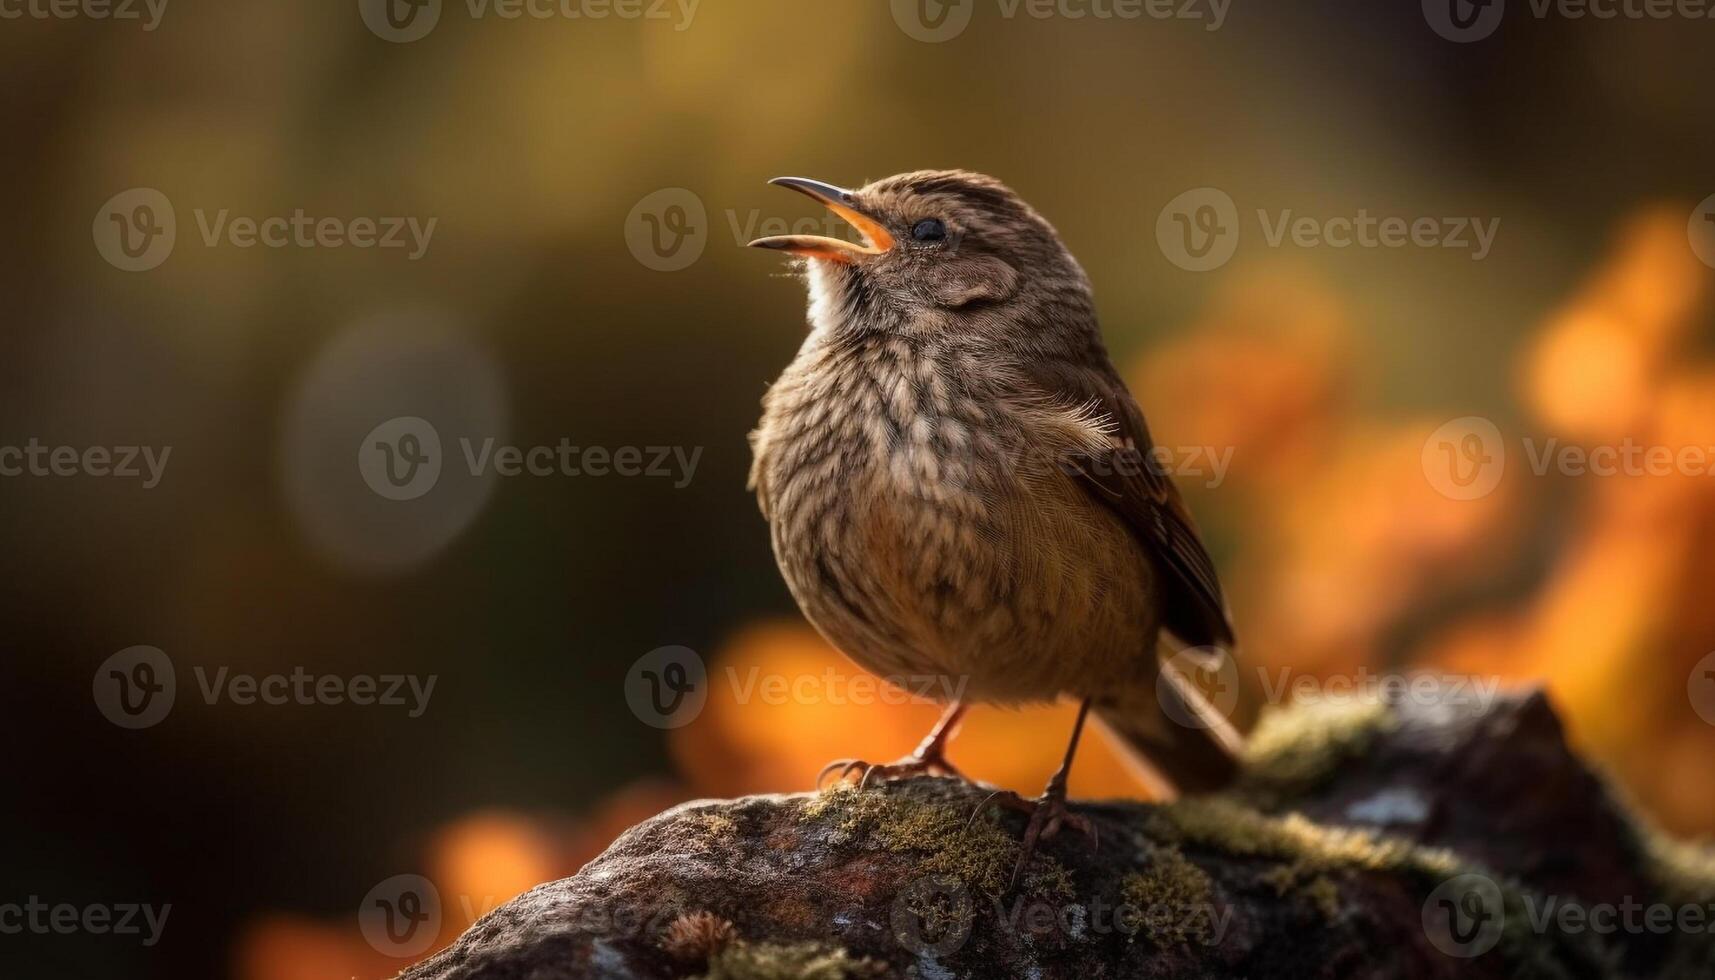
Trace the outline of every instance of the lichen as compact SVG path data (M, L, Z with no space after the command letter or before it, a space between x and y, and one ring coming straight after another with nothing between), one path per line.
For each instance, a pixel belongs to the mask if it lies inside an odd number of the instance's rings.
M1280 863L1257 877L1260 882L1272 888L1277 896L1284 897L1294 895L1303 897L1314 906L1325 922L1331 923L1339 917L1341 908L1339 885L1326 873L1315 871L1305 862Z
M1339 917L1341 908L1341 895L1339 887L1335 880L1326 874L1318 874L1302 885L1300 892L1310 899L1325 920L1331 922Z
M1366 829L1318 825L1298 813L1272 817L1231 801L1214 798L1188 798L1157 809L1149 821L1152 832L1172 840L1183 840L1211 847L1232 855L1265 857L1297 863L1308 874L1347 870L1380 871L1417 871L1434 876L1446 876L1460 872L1460 862L1450 851L1425 847Z
M1639 828L1651 875L1673 900L1690 904L1715 904L1715 850L1705 843L1678 840L1651 826Z
M998 897L1009 891L1021 851L1021 843L999 826L987 809L969 814L947 803L924 799L896 791L835 786L827 789L804 805L803 814L811 820L830 823L841 833L855 840L866 840L891 853L919 856L918 873L951 878L987 896ZM1056 860L1039 852L1033 856L1020 882L1027 893L1070 899L1074 894L1070 872Z
M708 911L698 911L679 916L668 927L660 943L661 948L673 959L686 963L706 963L737 939L737 931L733 923Z
M884 965L865 958L854 958L844 949L813 943L778 944L738 942L728 945L710 958L708 971L698 980L865 980L883 975Z
M1228 799L1185 799L1158 809L1149 822L1152 832L1164 838L1199 844L1236 856L1251 856L1285 862L1285 866L1259 875L1259 882L1281 889L1297 889L1316 904L1331 920L1343 911L1335 879L1344 874L1379 873L1416 881L1426 894L1440 884L1460 874L1480 874L1494 882L1503 900L1502 931L1498 941L1502 958L1520 966L1519 976L1554 978L1570 976L1549 951L1555 946L1587 962L1595 962L1597 937L1589 934L1541 936L1532 930L1525 888L1514 880L1475 863L1465 862L1449 851L1420 845L1366 829L1323 826L1295 813L1277 817L1264 815Z
M1158 947L1188 944L1193 941L1206 943L1212 940L1214 897L1213 881L1202 869L1189 861L1177 847L1149 845L1144 850L1146 862L1144 870L1127 873L1121 881L1122 900L1132 913L1128 918L1143 937Z
M706 836L722 838L731 838L736 834L737 828L736 821L726 814L716 811L695 814L692 821Z
M695 844L705 853L714 851L718 846L728 844L736 839L738 832L738 825L732 817L717 810L708 810L691 814L686 822L689 828L696 836Z
M1243 780L1238 788L1239 794L1267 807L1304 796L1333 776L1344 762L1362 756L1378 736L1398 727L1399 719L1385 704L1375 700L1357 700L1341 704L1295 705L1266 712L1246 741Z

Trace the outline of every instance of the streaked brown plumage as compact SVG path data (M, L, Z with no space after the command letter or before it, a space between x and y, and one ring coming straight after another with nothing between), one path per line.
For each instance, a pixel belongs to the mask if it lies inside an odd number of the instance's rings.
M1084 700L1179 790L1215 789L1233 776L1235 738L1222 719L1187 727L1164 717L1163 698L1197 700L1194 689L1176 682L1157 691L1159 632L1165 628L1185 646L1231 649L1233 638L1214 570L1174 486L1147 457L1152 443L1141 412L1110 362L1100 335L1087 277L1046 221L994 178L961 171L923 171L891 177L852 191L790 177L777 181L823 201L865 233L863 246L808 236L783 236L752 243L805 257L811 330L796 358L767 393L754 445L752 478L784 577L805 614L836 646L865 668L885 676L943 676L963 685L965 701L1021 703L1067 696ZM943 725L905 769L951 769L939 753L952 725Z

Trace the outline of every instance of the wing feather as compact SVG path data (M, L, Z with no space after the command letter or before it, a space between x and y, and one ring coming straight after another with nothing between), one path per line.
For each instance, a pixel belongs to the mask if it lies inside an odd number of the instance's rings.
M1232 648L1235 642L1217 572L1175 484L1159 463L1144 417L1117 374L1063 363L1055 370L1039 372L1032 379L1044 399L1101 414L1099 425L1105 436L1100 446L1084 446L1070 451L1069 468L1093 497L1121 517L1164 573L1163 625L1188 645Z

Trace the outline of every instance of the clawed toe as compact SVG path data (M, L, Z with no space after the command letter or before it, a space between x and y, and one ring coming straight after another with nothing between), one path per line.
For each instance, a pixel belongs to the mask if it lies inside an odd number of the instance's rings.
M820 789L830 774L838 772L837 781L845 782L855 774L861 773L858 783L859 788L866 788L872 781L883 782L921 775L947 776L967 782L972 782L949 762L945 755L946 747L968 706L963 702L954 702L945 712L929 734L911 755L890 764L876 765L857 759L841 759L828 764L818 774L815 788Z
M866 788L872 784L923 775L947 776L964 780L964 775L943 758L913 755L888 764L874 764L858 759L841 759L830 763L819 772L815 785L819 790L832 774L836 783L848 781L856 775L858 788Z
M1067 803L1064 786L1051 786L1041 799L1030 801L1011 793L996 797L1001 803L1013 809L1029 812L1030 818L1021 845L1020 855L1011 880L1014 885L1020 879L1041 842L1053 838L1065 827L1083 834L1089 841L1093 851L1099 848L1099 830L1093 821L1071 810Z
M838 759L829 763L818 772L815 782L815 789L820 790L828 779L829 775L838 771L836 782L843 782L855 772L869 767L870 763L857 759Z

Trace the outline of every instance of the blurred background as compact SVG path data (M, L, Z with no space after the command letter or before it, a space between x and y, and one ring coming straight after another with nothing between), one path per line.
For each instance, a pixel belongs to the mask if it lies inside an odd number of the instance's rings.
M695 796L803 790L833 757L895 758L915 745L938 708L835 697L826 672L857 673L796 615L745 480L758 399L803 339L803 288L776 257L742 248L764 222L823 220L811 203L764 183L786 173L850 184L923 167L965 167L1001 176L1053 221L1092 277L1108 341L1165 446L1230 448L1230 467L1180 479L1229 588L1247 665L1322 680L1427 669L1549 685L1577 744L1664 826L1689 837L1715 831L1715 603L1715 481L1708 465L1598 476L1529 465L1547 447L1715 447L1714 242L1697 236L1715 186L1709 22L1576 20L1513 9L1487 37L1448 41L1416 4L1232 4L1221 19L1037 16L993 0L945 4L725 0L509 18L481 3L437 7L171 0L155 20L23 15L0 20L0 260L0 447L74 447L78 464L0 477L8 802L0 813L0 902L172 905L155 944L103 933L0 935L6 976L307 979L389 976L522 889L573 872L630 823ZM952 754L971 774L1033 794L1053 769L1072 715L1067 707L974 712ZM1491 248L1270 243L1265 222L1360 214L1498 222ZM559 446L680 450L654 475L473 475L466 448ZM708 667L707 702L689 725L660 729L626 698L628 670L661 646L690 647ZM1234 201L1241 228L1229 262L1192 272L1159 233L1171 201L1202 187ZM232 679L298 673L356 692L363 678L434 680L423 703L247 702ZM412 949L379 941L359 911L398 874L423 875L440 894L440 919ZM1498 433L1508 461L1476 496L1433 463L1473 432ZM1090 744L1072 777L1077 796L1142 795L1106 746ZM439 437L439 476L401 489L362 455L380 439L420 461ZM157 480L94 475L88 447L169 449ZM172 672L171 709L127 728L114 683L160 683ZM333 230L247 247L243 221L300 214ZM812 678L808 695L766 700L733 678ZM401 247L356 247L368 218L379 238L397 217Z

